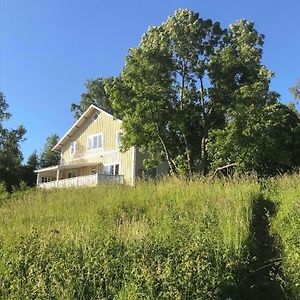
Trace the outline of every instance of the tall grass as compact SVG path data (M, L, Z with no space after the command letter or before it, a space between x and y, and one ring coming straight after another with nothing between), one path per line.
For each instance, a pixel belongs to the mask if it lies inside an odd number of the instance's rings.
M284 288L291 291L293 299L300 299L300 174L295 174L291 176L282 176L271 181L271 188L269 191L268 196L278 205L278 211L271 223L271 230L278 239L278 246L282 247L282 266L284 277L282 284Z
M247 244L252 213L252 202L260 197L259 185L250 178L229 181L219 180L212 182L200 178L189 182L177 179L168 179L157 182L139 183L136 188L115 186L101 186L94 188L84 188L46 191L42 190L34 190L20 193L0 207L0 298L25 299L227 299L233 298L237 290L239 271L247 267L248 262L248 253Z

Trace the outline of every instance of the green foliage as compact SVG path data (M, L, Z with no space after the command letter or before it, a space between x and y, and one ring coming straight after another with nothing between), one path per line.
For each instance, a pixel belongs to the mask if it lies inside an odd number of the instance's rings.
M3 127L2 121L8 119L11 115L7 112L8 106L5 99L4 95L0 91L0 182L4 182L8 190L11 190L12 186L18 184L18 169L20 166L23 158L22 154L20 150L20 143L23 139L26 132L25 128L22 126L20 126L16 129L9 130Z
M141 183L135 188L103 186L95 188L89 188L45 191L41 190L25 191L0 208L0 298L53 299L59 298L67 299L233 299L237 293L240 270L246 268L249 262L247 247L252 209L252 202L260 196L259 186L253 179L241 179L230 182L218 180L210 183L205 179L198 179L188 182L184 180L174 179L157 182Z
M110 113L113 112L107 89L112 83L114 78L112 77L104 78L100 77L93 80L87 80L85 84L87 91L81 95L81 99L80 104L73 103L71 106L71 110L74 114L75 118L77 119L81 116L83 112L87 110L90 105L93 104L102 109Z
M223 129L212 132L208 146L208 150L210 159L214 168L233 162L237 163L237 168L242 172L255 170L260 176L273 175L291 170L300 164L300 121L296 114L286 106L275 102L274 104L252 105L242 108L232 113L226 127Z
M39 159L40 165L40 167L43 168L51 166L58 165L60 161L60 153L52 151L52 148L58 143L59 139L58 135L57 134L53 134L47 138L44 148L40 156L40 161Z
M300 99L300 79L298 79L298 81L294 87L292 87L289 89L290 91L293 95L295 99Z
M255 171L261 176L272 175L289 170L300 165L299 155L300 127L300 121L294 112L284 105L278 102L278 94L268 90L273 74L261 64L263 40L263 36L258 34L254 27L254 23L242 20L229 27L228 36L230 43L216 55L212 59L210 65L210 74L214 81L219 83L217 87L213 88L214 97L227 99L228 103L226 110L226 127L212 131L209 137L208 148L209 158L211 162L212 169L232 163L236 163L240 171Z
M36 149L28 158L26 165L27 166L33 170L34 170L38 169L39 165L39 159Z
M33 172L39 168L39 159L38 155L36 151L34 151L28 158L26 165L21 166L19 169L19 176L21 180L22 181L26 183L26 185L32 187L36 185L36 174ZM22 189L22 186L19 187Z
M287 107L296 114L299 119L300 119L300 111L297 109L296 104L295 102L291 101L287 103Z
M123 135L123 148L128 149L131 145L136 145L151 155L147 163L150 168L160 161L167 160L173 174L182 174L190 176L197 169L206 170L205 142L209 129L222 123L222 115L220 116L218 106L223 100L219 98L212 100L209 96L209 87L205 88L204 83L207 78L209 61L222 45L225 31L221 29L219 23L214 23L209 19L205 20L199 17L199 14L186 9L181 9L176 11L174 16L169 17L161 26L149 28L148 32L144 35L138 48L130 49L120 77L114 81L114 85L110 92L113 107L117 116L122 118L125 131Z
M11 116L11 115L8 111L7 113L8 105L5 98L4 94L1 91L0 93L0 126L1 126L0 128L2 129L2 121L9 119Z
M178 174L190 177L194 173L199 172L205 174L227 164L236 164L241 171L255 171L261 176L266 176L289 170L299 166L299 133L300 123L291 110L278 102L278 94L270 90L270 82L273 75L262 63L264 37L257 32L253 22L241 20L230 26L228 30L223 30L218 23L200 18L199 14L186 9L179 9L160 26L149 28L148 32L144 35L138 48L130 49L122 73L107 90L116 116L122 118L124 131L121 147L126 150L135 145L150 155L145 165L150 168L162 161L168 161L171 174Z

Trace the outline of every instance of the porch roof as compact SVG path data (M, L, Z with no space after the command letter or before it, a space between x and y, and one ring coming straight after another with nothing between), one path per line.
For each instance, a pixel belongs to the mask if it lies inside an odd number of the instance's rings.
M99 162L92 162L90 163L74 164L62 165L58 165L44 168L40 169L34 170L35 173L41 173L45 172L69 169L74 169L78 168L91 166L95 166L99 164Z

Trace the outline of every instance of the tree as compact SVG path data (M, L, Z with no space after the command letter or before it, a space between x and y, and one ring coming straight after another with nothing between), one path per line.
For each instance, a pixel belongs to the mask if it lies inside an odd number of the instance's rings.
M32 187L36 185L36 175L34 172L35 170L39 168L39 159L36 149L28 158L27 163L24 165L20 166L18 171L20 179L20 181L22 181L26 183L26 186Z
M271 175L291 169L295 166L299 166L299 160L295 156L299 142L299 120L296 114L286 106L278 102L278 94L269 90L270 80L274 75L261 64L263 41L263 36L258 34L254 27L254 23L242 20L230 27L228 34L228 44L211 61L211 68L210 75L217 84L213 87L212 91L216 97L228 99L228 105L226 109L226 127L211 132L208 150L212 168L235 163L241 171L256 171L260 176Z
M107 90L116 116L123 119L122 149L125 150L134 145L151 155L146 163L150 167L157 165L159 161L167 160L172 174L183 174L190 177L195 171L205 174L217 167L232 163L239 165L242 170L254 170L261 174L273 174L275 170L288 170L296 163L288 157L293 153L289 150L295 146L294 140L298 125L291 111L278 102L278 94L270 90L270 81L273 75L261 62L263 50L264 36L257 32L252 21L241 20L230 26L228 30L223 30L218 23L200 18L199 14L182 8L160 26L150 28L144 36L138 48L130 49L123 69L120 75Z
M11 115L8 111L7 113L8 105L5 98L4 94L0 91L0 125L2 130L2 123L4 120L8 120L11 116Z
M217 98L211 99L209 95L209 87L204 87L208 77L208 69L211 58L223 45L223 38L226 31L221 29L219 23L213 23L210 19L206 20L200 18L198 13L183 9L178 11L159 27L151 27L143 37L139 47L130 50L120 77L114 80L113 86L109 91L115 115L123 120L124 131L122 145L123 150L135 145L144 151L148 152L150 156L146 163L148 167L155 166L160 161L167 160L172 174L184 174L189 176L195 171L200 169L203 173L207 173L206 148L206 139L211 128L217 128L223 124L224 119L220 110L223 99Z
M289 101L291 102L288 102L287 107L296 114L299 119L300 119L300 112L297 108L295 103L293 101Z
M26 166L27 166L33 170L37 170L39 167L39 159L36 149L28 158Z
M52 148L58 143L59 139L58 135L57 134L53 134L47 138L44 148L40 156L40 167L43 168L51 166L58 165L60 161L60 153L59 153L52 151Z
M288 171L300 166L300 121L296 114L286 106L280 103L276 103L271 105L266 105L257 109L249 108L241 113L236 113L224 129L217 130L210 136L210 140L208 144L208 150L213 169L218 167L235 163L238 170L243 171L256 171L259 176L269 176Z
M295 99L300 99L300 79L298 79L298 81L294 87L289 88L290 91L293 95Z
M11 115L7 110L8 106L4 94L0 92L0 182L5 182L8 191L11 191L12 187L19 184L18 168L21 164L23 157L20 148L20 142L23 141L26 131L23 126L19 126L17 129L9 130L3 127L3 121L9 119Z
M113 77L105 78L100 77L93 80L87 80L85 84L86 88L86 92L81 95L81 100L79 105L74 103L71 106L71 110L74 114L74 118L78 119L87 108L92 104L93 104L102 109L112 114L112 108L106 89L106 87L113 83Z

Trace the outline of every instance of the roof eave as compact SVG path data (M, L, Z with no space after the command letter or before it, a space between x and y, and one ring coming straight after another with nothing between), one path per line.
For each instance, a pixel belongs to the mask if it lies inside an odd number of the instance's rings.
M60 152L66 141L67 140L72 136L71 134L74 129L74 133L75 132L80 128L80 125L79 124L84 120L89 118L87 117L86 117L92 109L93 110L100 112L101 112L111 117L113 117L113 115L109 113L104 110L99 108L93 104L92 103L89 107L80 117L74 124L67 132L59 141L51 150L55 152ZM115 119L119 122L123 122L121 120L117 119Z

